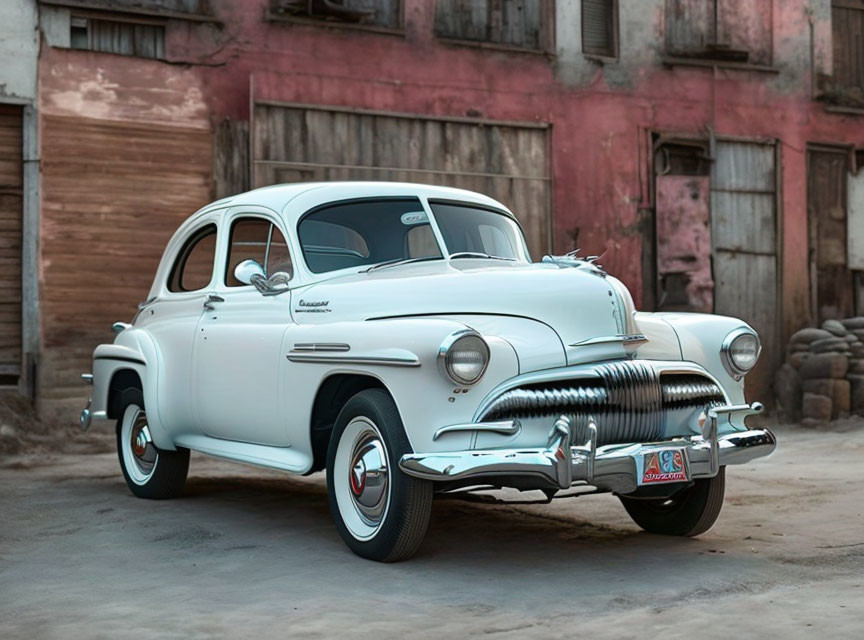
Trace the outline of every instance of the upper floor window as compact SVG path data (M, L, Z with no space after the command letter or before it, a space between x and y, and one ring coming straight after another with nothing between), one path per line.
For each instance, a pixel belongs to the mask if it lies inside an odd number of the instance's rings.
M293 268L288 247L283 234L272 222L263 218L253 217L242 217L235 220L231 226L230 241L226 266L225 283L228 287L245 286L234 277L234 270L238 264L249 259L255 260L261 266L268 277L276 273L285 273L290 277L293 273Z
M144 58L161 59L165 57L165 25L153 22L124 21L120 20L77 16L73 15L70 21L70 47L74 49L104 52Z
M618 19L618 0L581 0L581 23L582 51L586 54L613 58L618 56Z
M436 6L435 29L437 36L448 39L541 51L551 50L552 17L553 6L551 0L492 0L484 2L472 0L437 0Z
M833 77L829 91L836 102L851 106L864 107L864 0L832 0Z
M208 224L195 232L185 243L176 258L169 277L168 289L172 292L184 292L197 291L205 288L211 282L213 273L216 244L217 228L215 224Z
M270 19L307 19L318 20L337 25L362 25L391 29L400 29L402 17L402 0L270 0L269 15Z
M674 56L700 58L758 65L770 65L772 48L772 2L742 2L738 0L665 0L665 29L667 53Z

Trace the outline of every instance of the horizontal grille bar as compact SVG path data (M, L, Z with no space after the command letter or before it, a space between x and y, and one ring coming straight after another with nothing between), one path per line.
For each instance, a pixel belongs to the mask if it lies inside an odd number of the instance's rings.
M597 378L551 381L507 390L490 403L480 421L540 417L554 418L563 414L573 416L576 425L583 423L588 415L594 416L599 429L598 444L603 444L650 441L662 437L667 410L684 408L713 406L724 401L723 392L717 384L705 376L694 374L660 374L649 364L636 361L603 363L596 368Z

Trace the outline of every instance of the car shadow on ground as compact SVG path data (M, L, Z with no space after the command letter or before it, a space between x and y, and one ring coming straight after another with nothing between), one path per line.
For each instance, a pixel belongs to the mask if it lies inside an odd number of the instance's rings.
M460 566L469 557L513 570L520 565L536 570L561 570L572 563L584 577L594 570L605 576L613 566L636 561L641 571L675 562L679 571L690 559L700 565L701 559L726 554L715 539L672 538L647 534L634 528L592 522L562 512L558 504L569 500L555 500L552 505L519 506L468 501L436 495L427 536L413 563L425 564L432 561L443 571L449 563ZM234 515L255 528L257 520L263 527L281 529L287 538L293 538L298 533L315 529L322 544L348 553L332 525L325 484L319 479L231 477L190 477L182 499L188 512L199 505L237 511ZM616 503L609 508L620 508ZM586 497L572 500L590 500Z

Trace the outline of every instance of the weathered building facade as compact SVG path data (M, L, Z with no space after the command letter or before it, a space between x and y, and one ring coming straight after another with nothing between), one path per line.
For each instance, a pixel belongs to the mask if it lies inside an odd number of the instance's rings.
M261 185L302 180L377 179L431 182L478 189L511 205L526 229L533 256L580 247L629 285L640 308L709 311L744 317L762 333L767 350L750 386L755 397L765 397L788 335L803 326L860 312L859 271L864 269L864 154L864 6L860 0L302 0L10 0L0 32L0 212L3 271L0 306L0 372L4 382L34 395L43 414L72 418L86 393L78 379L95 344L110 338L110 322L127 319L148 288L163 246L181 220L212 198ZM10 19L34 64L9 47Z

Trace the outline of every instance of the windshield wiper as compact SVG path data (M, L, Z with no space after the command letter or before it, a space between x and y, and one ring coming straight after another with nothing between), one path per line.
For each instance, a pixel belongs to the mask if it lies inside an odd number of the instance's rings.
M443 256L426 256L426 257L394 259L379 263L366 268L363 272L367 273L371 271L386 267L425 261L443 259Z
M502 256L498 256L480 252L473 252L466 251L454 253L449 255L449 259L470 258L491 259L509 261L516 261L516 259Z

